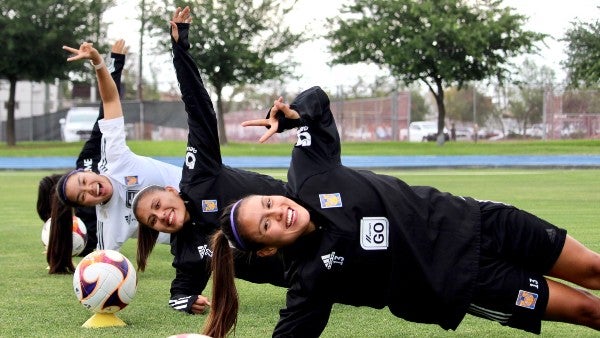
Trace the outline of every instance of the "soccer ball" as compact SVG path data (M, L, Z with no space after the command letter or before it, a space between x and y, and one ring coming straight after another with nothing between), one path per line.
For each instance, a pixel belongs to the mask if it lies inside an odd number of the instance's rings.
M83 221L77 216L73 216L72 230L73 238L72 252L72 256L76 256L80 254L85 248L87 241L87 229ZM50 218L44 223L41 234L41 239L44 246L47 250L49 240L51 224L51 220Z
M132 264L125 256L118 252L113 250L97 250L84 257L77 266L73 278L73 285L76 296L82 305L91 311L97 313L113 313L121 310L129 304L135 295L137 286L137 277L136 272Z

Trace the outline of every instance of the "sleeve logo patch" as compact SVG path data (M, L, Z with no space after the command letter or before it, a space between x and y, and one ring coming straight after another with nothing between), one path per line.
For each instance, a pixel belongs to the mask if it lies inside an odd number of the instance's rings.
M311 136L308 130L308 126L301 126L297 131L297 141L295 145L295 146L302 147L306 147L311 146Z
M217 200L202 200L202 212L217 212L218 210Z
M516 301L516 305L522 307L530 309L535 309L536 303L538 298L538 294L522 290L519 290L519 293Z
M126 206L127 208L131 208L133 200L135 196L139 191L138 189L127 189L126 192Z
M138 183L138 176L125 176L124 181L125 179L125 185L128 186L137 185Z
M326 208L333 208L342 207L342 201L340 193L331 193L327 194L319 194L319 197L321 208L325 209Z
M388 248L389 240L389 220L385 217L365 217L361 219L360 228L360 241L361 247L365 250L385 250Z

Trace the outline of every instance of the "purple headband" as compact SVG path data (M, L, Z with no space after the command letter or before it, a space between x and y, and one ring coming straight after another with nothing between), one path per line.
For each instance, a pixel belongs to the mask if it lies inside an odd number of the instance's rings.
M69 205L73 205L76 203L69 201L66 195L66 185L68 180L73 174L84 171L83 169L75 169L63 176L59 181L57 185L57 194L59 198L64 204Z
M242 200L240 198L233 206L230 213L230 221L232 232L234 236L237 243L242 250L246 250L244 243L239 235L237 230L237 226L235 223L234 217L234 213L235 209Z

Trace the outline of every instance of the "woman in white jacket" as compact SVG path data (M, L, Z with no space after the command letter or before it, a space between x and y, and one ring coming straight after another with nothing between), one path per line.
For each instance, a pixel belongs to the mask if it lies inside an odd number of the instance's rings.
M130 208L133 197L144 186L156 184L177 186L181 178L181 168L167 163L133 153L127 145L123 114L119 94L101 55L90 43L83 43L78 50L64 45L64 49L74 54L67 61L89 59L96 71L98 86L104 110L104 119L98 121L100 129L103 135L101 143L101 160L98 166L99 174L90 171L78 170L71 171L62 177L57 184L57 195L63 203L73 206L96 206L97 219L98 249L109 249L118 250L126 240L137 235L137 222ZM169 244L169 234L161 234L158 239L159 243Z

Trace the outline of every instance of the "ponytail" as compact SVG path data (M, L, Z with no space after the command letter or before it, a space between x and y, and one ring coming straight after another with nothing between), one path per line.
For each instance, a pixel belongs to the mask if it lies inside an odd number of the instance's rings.
M57 181L61 178L61 174L54 174L43 177L40 181L38 187L38 196L36 206L36 210L42 222L46 221L51 217L51 213L52 203L56 190L56 185Z
M137 270L144 272L147 265L147 261L149 256L153 250L159 235L159 232L149 227L145 226L138 222L138 231L137 252L136 256L137 266Z
M69 274L74 272L75 268L73 264L72 257L73 239L72 241L73 213L72 208L60 202L54 194L51 204L51 218L49 239L46 256L49 267L49 274Z
M159 232L144 224L140 219L138 213L138 206L140 199L144 197L147 194L156 191L163 191L167 188L157 185L150 185L143 188L138 192L137 192L132 201L131 209L138 222L138 238L136 259L138 271L145 271L147 264L147 260L154 248L159 235Z
M234 279L234 272L233 251L227 238L221 230L217 230L212 239L212 244L213 254L211 263L212 275L212 303L209 314L206 320L203 333L211 337L218 338L225 337L232 329L234 330L237 323L237 319L239 303L238 295Z

